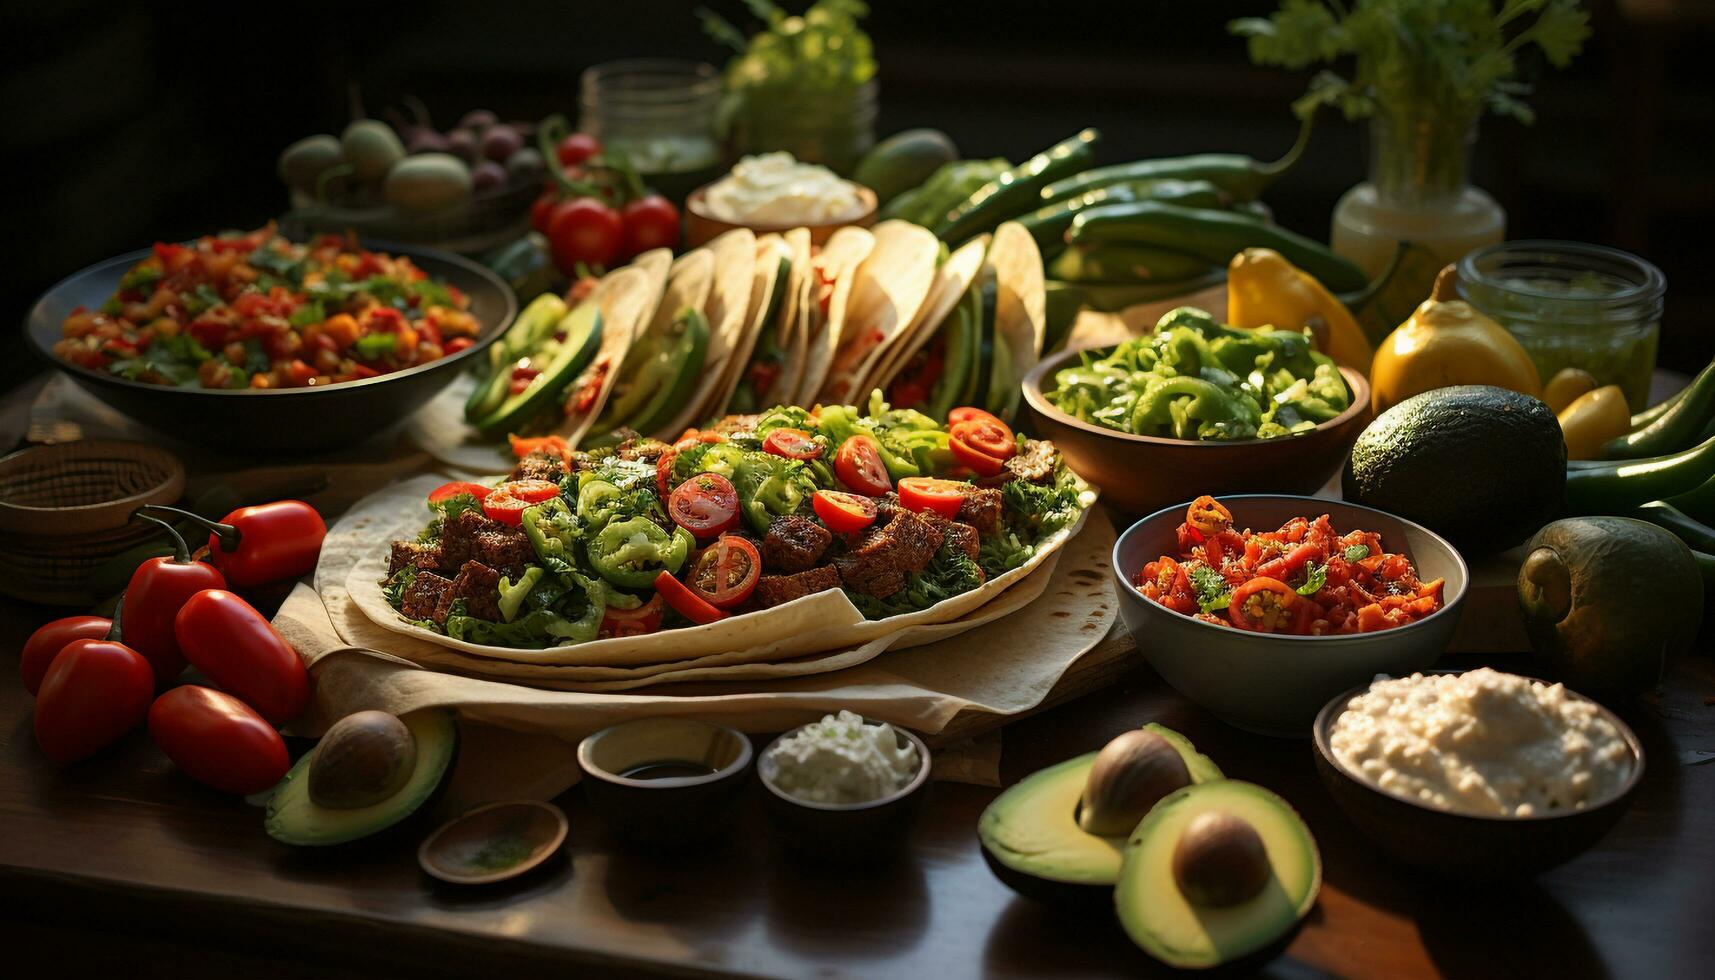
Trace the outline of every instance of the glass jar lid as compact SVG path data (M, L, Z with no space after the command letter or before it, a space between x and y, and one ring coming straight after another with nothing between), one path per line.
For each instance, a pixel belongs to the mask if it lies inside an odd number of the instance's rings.
M1458 264L1458 290L1461 297L1489 314L1501 309L1509 318L1579 322L1626 322L1651 323L1660 320L1666 286L1665 277L1657 266L1635 255L1609 247L1567 241L1519 240L1489 245L1466 254Z

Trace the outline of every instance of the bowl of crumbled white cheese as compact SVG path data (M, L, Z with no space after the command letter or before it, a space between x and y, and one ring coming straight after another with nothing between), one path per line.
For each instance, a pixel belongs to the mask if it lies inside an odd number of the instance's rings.
M1436 873L1465 877L1506 877L1532 874L1570 859L1593 845L1623 814L1644 769L1643 750L1632 730L1611 710L1558 684L1484 668L1466 671L1418 673L1399 678L1382 677L1331 700L1318 716L1314 730L1317 762L1326 786L1354 824L1399 858Z
M787 845L820 857L852 861L868 860L903 843L926 795L931 765L929 750L917 736L890 724L870 721L853 712L844 710L780 735L760 754L757 770L769 813Z

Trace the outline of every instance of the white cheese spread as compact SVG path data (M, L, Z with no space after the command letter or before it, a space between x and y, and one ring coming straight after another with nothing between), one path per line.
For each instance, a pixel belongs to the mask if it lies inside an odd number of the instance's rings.
M899 738L890 724L866 725L859 714L842 710L777 741L760 760L761 775L773 786L788 795L808 803L851 804L876 801L901 791L913 781L922 765L915 743Z
M795 225L825 224L859 217L863 209L856 186L823 166L801 163L784 151L743 157L726 177L708 187L703 201L711 217L735 224Z

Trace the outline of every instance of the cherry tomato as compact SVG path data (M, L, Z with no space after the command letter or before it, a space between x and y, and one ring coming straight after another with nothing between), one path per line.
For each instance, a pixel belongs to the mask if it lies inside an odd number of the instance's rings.
M624 254L630 257L655 248L675 248L680 240L680 216L677 208L661 195L651 193L627 203L621 213L624 229Z
M909 477L901 480L898 488L901 507L917 513L931 512L948 519L955 519L966 498L967 484L949 480L925 477Z
M212 529L208 541L209 561L224 574L226 586L246 587L299 577L315 570L327 526L320 514L308 504L298 500L283 500L239 508L229 513L218 523L202 522Z
M698 538L711 538L737 526L740 519L740 503L736 489L728 479L716 473L700 473L686 480L671 492L668 503L668 514L674 522Z
M762 560L757 548L747 539L734 535L723 535L701 553L687 578L690 589L699 598L718 609L730 609L743 603L755 589L761 573Z
M869 496L879 496L888 492L893 487L880 453L879 445L872 436L864 435L855 435L846 439L839 449L835 461L835 474L841 482L851 489Z
M1201 495L1188 507L1186 523L1206 538L1212 537L1231 527L1233 519L1229 509L1208 495Z
M878 510L871 498L839 491L819 490L812 496L812 505L816 514L829 529L840 534L850 534L861 530L873 523L878 515Z
M427 498L430 505L436 505L461 495L470 495L480 502L491 493L491 488L473 482L463 481L457 481L444 484L432 491Z
M531 227L537 232L546 235L549 227L549 221L554 207L560 199L557 189L550 187L542 192L533 202L529 210Z
M654 584L657 591L655 602L663 599L685 618L699 625L705 625L724 618L726 613L702 599L664 569L657 577Z
M193 595L176 616L175 629L179 645L188 660L215 684L243 701L271 723L282 724L298 716L307 704L310 692L309 678L301 658L268 621L242 598L226 590L212 589Z
M822 448L808 432L793 428L779 428L771 431L763 441L762 450L781 457L799 460L814 460L822 454Z
M962 422L975 420L991 422L1007 430L1009 438L1011 438L1011 431L1002 420L990 413L980 408L965 406L955 408L950 411L948 417L948 425L953 426Z
M1295 611L1292 607L1299 597L1292 588L1277 579L1257 576L1237 587L1229 600L1228 617L1239 628L1259 632L1286 632L1294 623Z
M949 438L949 447L954 457L962 467L966 468L979 477L988 477L997 475L1004 470L1004 460L984 453L961 440L957 434L951 434Z
M147 658L122 643L103 639L77 639L66 645L54 658L42 680L34 710L33 730L45 756L60 765L85 759L115 741L143 721L154 693L155 674Z
M260 792L278 783L290 768L290 758L280 734L250 707L231 695L202 686L184 685L163 693L148 710L148 729L153 742L187 775L219 791L242 796Z
M495 488L482 499L483 514L490 519L514 527L521 526L523 512L538 503L551 499L559 494L559 486L551 481L541 480L521 480L504 483Z
M663 452L657 461L656 467L658 496L663 499L668 499L672 490L672 473L675 460L681 450L676 443Z
M550 216L548 236L555 263L565 275L574 275L577 266L608 266L618 257L623 241L623 226L620 213L595 198L583 197L563 201L555 206Z
M1012 430L1003 423L991 418L970 418L951 424L951 432L953 436L962 440L971 448L990 456L1005 460L1017 454L1016 438Z
M556 158L564 168L580 164L602 153L602 145L594 136L581 132L572 132L560 140L556 147Z
M21 653L21 674L26 689L33 697L38 691L43 678L56 655L73 640L106 638L112 628L111 620L101 617L84 615L67 617L50 622L37 629L27 640Z
M606 609L598 634L599 638L610 638L651 634L659 629L666 606L659 592L636 609L626 610L610 606Z

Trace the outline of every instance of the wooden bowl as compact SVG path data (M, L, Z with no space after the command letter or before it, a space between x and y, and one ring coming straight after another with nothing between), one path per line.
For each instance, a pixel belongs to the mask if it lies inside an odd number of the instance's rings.
M493 803L477 807L440 827L419 847L418 860L425 873L451 884L482 885L516 878L541 865L559 850L570 828L565 813L551 803L527 800Z
M878 200L874 191L862 185L854 184L863 207L861 212L853 217L829 223L815 224L792 223L780 224L761 223L741 224L725 221L707 213L705 201L708 185L698 188L687 199L685 211L685 235L687 248L696 248L726 232L739 227L747 227L757 234L780 233L799 227L809 228L812 245L820 246L839 228L849 226L869 227L875 223L877 216Z
M92 570L120 553L157 538L160 529L146 523L129 521L131 513L142 504L174 504L184 492L185 474L182 463L168 451L139 441L91 440L25 449L0 458L0 592L27 601L59 605L89 605L100 597L90 596L87 586Z
M1307 432L1280 438L1227 441L1196 441L1129 434L1078 420L1054 407L1044 393L1053 388L1056 371L1074 363L1087 348L1066 351L1039 363L1022 383L1033 432L1054 442L1075 472L1101 489L1102 501L1127 516L1141 516L1202 494L1272 493L1302 495L1314 494L1339 472L1352 445L1370 418L1370 388L1362 373L1344 367L1340 369L1353 398L1347 411Z

